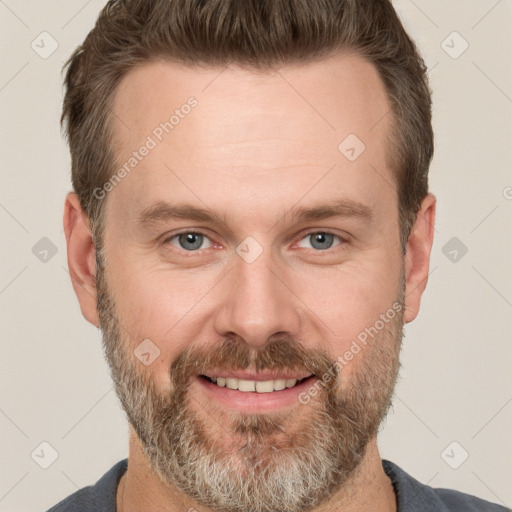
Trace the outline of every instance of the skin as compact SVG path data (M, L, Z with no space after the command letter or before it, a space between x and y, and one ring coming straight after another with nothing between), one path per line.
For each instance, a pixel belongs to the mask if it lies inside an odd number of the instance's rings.
M393 171L386 164L386 138L391 126L390 104L376 68L356 55L340 54L321 61L259 74L233 65L226 68L194 68L167 62L151 62L130 72L119 85L113 105L115 149L119 162L125 162L153 130L193 95L199 105L105 197L105 254L108 264L108 285L115 293L118 318L129 336L132 350L146 337L156 342L162 354L147 368L159 391L169 388L168 368L176 354L192 343L206 345L233 332L255 349L263 347L270 336L281 331L302 340L306 347L325 349L336 356L344 354L359 333L376 322L394 302L403 268L406 278L404 323L411 322L417 315L427 281L434 229L436 197L426 195L410 235L405 259L399 243L398 200ZM119 486L118 510L174 511L203 510L184 495L165 486L150 469L135 434L131 428L128 469ZM66 198L64 218L70 272L83 315L91 324L99 326L96 304L94 247L88 220L73 192ZM377 443L373 438L358 470L337 496L316 511L395 511L396 505L392 485L382 469ZM140 212L159 201L188 204L217 212L225 221L221 224L175 219L144 226L136 224ZM290 214L294 208L316 206L345 198L365 204L374 212L371 222L345 216L297 223ZM231 441L222 425L223 411L218 403L206 397L200 386L189 387L199 415L216 417L211 426L220 443L228 447ZM208 235L200 251L186 252L172 236L183 229ZM366 150L352 163L337 149L341 141L353 132L366 144ZM264 250L250 265L235 252L238 245L250 235ZM316 250L307 234L329 231L347 241L334 240L332 249ZM301 419L313 409L293 404L286 406L294 412L292 429L300 429ZM345 367L343 385L349 386L365 350Z

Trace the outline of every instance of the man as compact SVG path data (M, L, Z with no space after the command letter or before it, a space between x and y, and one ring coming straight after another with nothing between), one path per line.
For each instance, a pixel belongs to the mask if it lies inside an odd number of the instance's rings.
M425 66L389 1L307 0L121 0L108 3L94 28L69 61L63 114L71 150L74 193L67 196L64 217L70 275L85 319L102 329L105 352L119 397L130 423L129 457L112 468L95 486L82 489L50 510L57 511L183 512L496 511L505 509L466 494L424 486L378 454L377 431L389 408L398 371L403 325L415 319L427 281L435 215L435 198L428 190L428 170L433 152L430 97Z

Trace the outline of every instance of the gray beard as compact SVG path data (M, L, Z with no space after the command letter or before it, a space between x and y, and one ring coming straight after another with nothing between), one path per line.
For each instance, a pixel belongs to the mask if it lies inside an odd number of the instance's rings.
M175 358L168 371L173 392L163 394L158 391L142 365L127 348L135 343L122 336L112 297L107 288L102 267L98 266L97 278L98 302L105 354L119 399L131 425L138 436L151 468L167 486L173 486L200 504L215 512L303 512L314 509L327 501L343 488L363 459L369 441L376 436L379 426L389 410L399 368L399 355L403 332L402 313L398 314L368 344L357 362L358 369L344 392L340 392L343 370L330 382L324 384L316 400L295 406L310 409L299 426L293 419L293 411L253 415L223 412L224 418L220 425L226 433L230 449L221 444L211 430L216 418L201 419L197 406L193 407L188 390L190 379L209 368L245 369L254 364L258 370L279 368L306 369L320 378L335 367L333 358L320 350L305 351L295 340L288 338L271 340L256 355L244 341L225 340L205 349L190 347ZM403 305L403 292L397 302Z

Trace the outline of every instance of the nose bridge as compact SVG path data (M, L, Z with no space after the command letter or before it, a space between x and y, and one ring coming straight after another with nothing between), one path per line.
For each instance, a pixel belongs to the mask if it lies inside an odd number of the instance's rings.
M248 343L255 346L263 346L271 336L278 333L285 333L296 336L300 328L299 309L294 295L285 283L285 276L279 277L280 270L274 261L271 250L257 250L259 254L255 257L255 248L250 246L246 252L241 243L234 258L234 266L229 278L228 288L224 301L219 307L216 317L216 329L221 337L233 333L241 337Z

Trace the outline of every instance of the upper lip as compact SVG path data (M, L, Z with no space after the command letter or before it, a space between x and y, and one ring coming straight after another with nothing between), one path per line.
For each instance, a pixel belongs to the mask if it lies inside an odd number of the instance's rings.
M284 370L278 370L259 372L252 372L237 370L239 371L219 370L217 371L214 370L201 374L210 378L216 378L220 377L225 378L234 378L242 380L257 381L262 381L295 379L300 380L312 376L312 373Z

